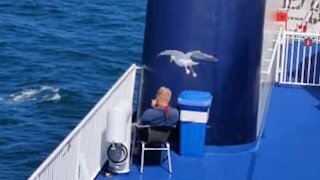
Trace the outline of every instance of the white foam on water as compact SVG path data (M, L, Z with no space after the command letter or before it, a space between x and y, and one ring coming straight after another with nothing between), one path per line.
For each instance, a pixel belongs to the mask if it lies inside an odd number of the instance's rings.
M61 95L58 93L54 94L51 98L49 98L45 100L49 102L50 101L56 102L61 100Z
M9 95L11 96L12 100L17 102L20 101L35 100L34 96L40 92L39 90L31 89L27 89L23 90L20 92L13 94Z
M43 102L46 101L53 101L57 102L57 101L61 100L61 96L59 93L60 88L57 88L49 86L35 86L33 87L25 88L21 91L10 95L12 101L17 102L37 101Z

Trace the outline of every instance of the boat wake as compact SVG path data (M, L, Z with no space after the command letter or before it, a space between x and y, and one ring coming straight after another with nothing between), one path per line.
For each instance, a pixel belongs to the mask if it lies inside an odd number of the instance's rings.
M46 102L57 102L61 100L61 96L59 93L60 88L57 88L49 86L34 86L32 87L24 88L21 91L11 94L10 97L13 102L27 102L31 101Z

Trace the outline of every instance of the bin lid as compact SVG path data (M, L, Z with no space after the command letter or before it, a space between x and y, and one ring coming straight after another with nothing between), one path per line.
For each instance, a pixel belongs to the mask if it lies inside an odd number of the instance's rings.
M186 90L181 92L178 99L178 103L181 105L199 106L203 106L207 107L211 106L212 98L213 98L210 92L204 91L203 91Z

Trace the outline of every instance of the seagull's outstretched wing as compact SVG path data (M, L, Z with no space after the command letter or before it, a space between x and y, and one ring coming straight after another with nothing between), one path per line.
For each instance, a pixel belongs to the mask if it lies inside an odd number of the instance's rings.
M182 58L186 55L182 52L177 50L166 50L158 54L158 56L165 55L176 56L174 57L181 58Z
M204 53L202 53L202 52L198 50L199 51L192 51L187 53L186 55L189 57L190 57L202 60L218 61L218 59L211 55Z

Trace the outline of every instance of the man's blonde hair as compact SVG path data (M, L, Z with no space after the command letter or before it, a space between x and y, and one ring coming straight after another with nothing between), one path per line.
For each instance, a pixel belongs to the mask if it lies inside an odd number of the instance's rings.
M170 89L163 86L159 88L156 95L156 99L161 101L170 102L172 94L172 93Z

